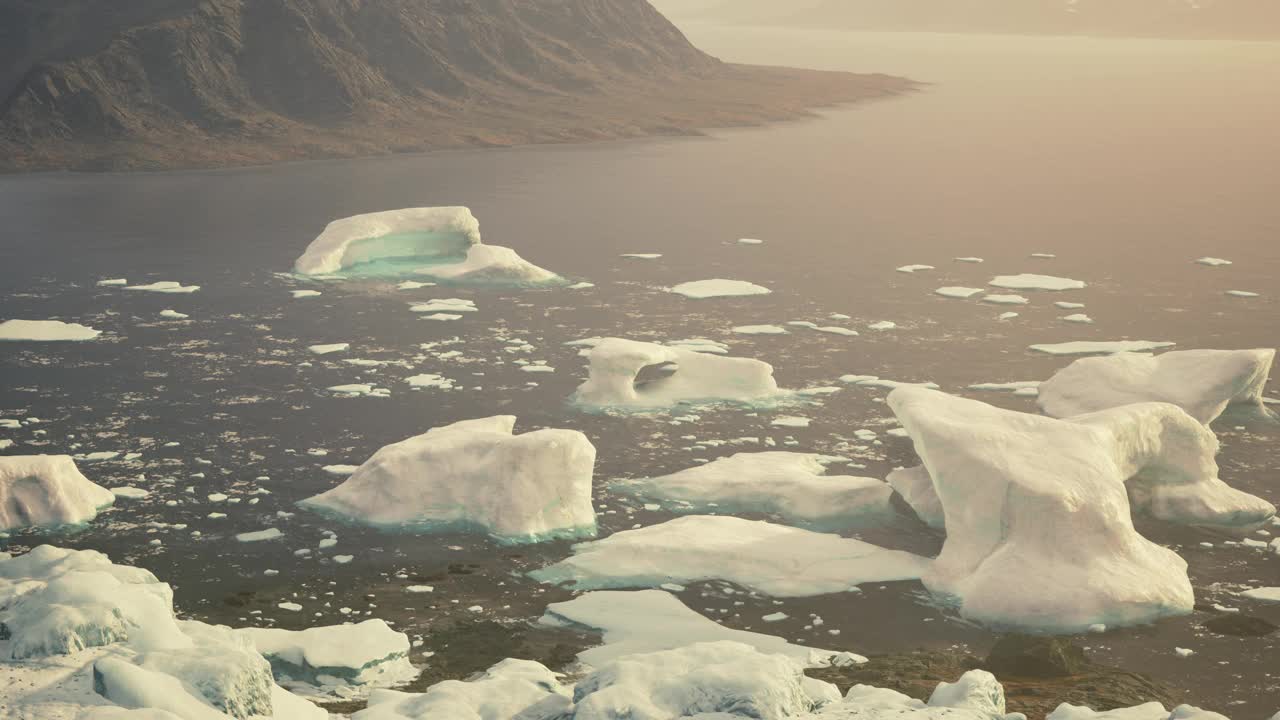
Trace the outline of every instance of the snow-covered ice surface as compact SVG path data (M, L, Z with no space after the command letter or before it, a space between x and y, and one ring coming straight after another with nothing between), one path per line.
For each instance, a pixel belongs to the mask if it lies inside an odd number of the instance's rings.
M1039 405L1043 412L1054 417L1065 417L1141 402L1167 402L1179 406L1197 420L1208 425L1230 408L1257 417L1274 417L1262 400L1275 355L1275 349L1251 349L1247 350L1192 350L1167 352L1156 356L1129 353L1077 359L1040 386Z
M574 545L574 555L554 565L533 572L530 576L541 581L568 585L581 590L636 587L656 587L666 583L684 583L716 579L729 581L775 597L799 597L844 591L860 583L912 579L926 571L928 560L910 553L886 549L851 538L729 516L690 515L640 529L616 533L605 539Z
M937 497L937 505L924 504L920 515L928 521L942 512L948 536L942 550L921 579L932 592L957 600L962 615L990 625L1077 632L1099 623L1114 627L1192 611L1193 597L1185 562L1173 552L1148 541L1134 530L1130 506L1171 522L1248 528L1273 518L1276 508L1258 498L1230 488L1217 477L1216 438L1182 410L1162 402L1131 405L1060 421L1011 411L925 389L901 388L890 395L889 404L911 436ZM918 469L893 484L927 497Z
M587 352L589 377L572 395L575 402L588 407L649 409L669 407L679 404L714 401L753 402L780 398L784 393L773 379L773 368L768 363L748 358L724 357L681 348L616 338L608 338L595 343Z
M100 510L112 504L116 498L112 492L88 480L79 470L71 457L63 455L0 456L0 531L29 527L79 525L93 520Z
M770 294L772 291L767 288L747 281L720 279L710 279L682 283L669 288L670 292L694 299L703 299L723 297L750 296Z
M32 320L12 319L0 322L0 341L82 341L93 340L102 334L100 331L84 325L53 320Z
M722 512L754 511L775 514L785 522L831 526L863 517L888 512L892 489L883 481L873 478L827 474L827 465L841 459L814 454L775 451L739 453L664 476L620 481L612 484L611 489L647 499L674 503L678 512L703 512L716 507Z
M1036 274L1025 274L1005 276L998 276L992 279L988 284L995 287L1019 290L1039 290L1056 291L1086 288L1086 283L1082 281L1066 278Z
M828 663L832 652L794 644L774 635L730 629L695 612L670 593L659 589L629 591L590 591L565 602L550 604L540 622L545 625L582 627L601 633L603 644L580 652L577 658L588 665L598 667L624 656L673 649L701 642L730 641L748 645L763 653L784 655L807 666L819 666Z
M373 277L412 274L445 281L529 285L559 282L558 276L523 259L511 248L482 244L478 221L467 207L420 207L363 214L332 221L294 263L294 271L305 276Z
M486 533L503 542L524 543L567 537L591 537L597 532L591 492L596 449L579 431L546 429L515 435L515 416L496 416L453 423L380 449L337 488L299 502L302 507L384 529L430 532L473 529Z

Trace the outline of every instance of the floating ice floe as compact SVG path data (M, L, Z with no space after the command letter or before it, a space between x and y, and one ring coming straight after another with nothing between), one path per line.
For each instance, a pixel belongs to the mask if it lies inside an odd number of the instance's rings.
M290 291L293 299L300 299L320 296L323 294L319 291L307 289Z
M808 428L811 423L809 418L797 416L780 416L772 420L770 424L776 427Z
M571 600L549 605L540 621L542 625L557 627L567 626L589 629L603 634L603 644L580 652L577 659L590 666L598 667L624 656L674 649L696 643L722 641L731 641L750 646L763 653L783 655L805 666L820 666L828 663L833 652L793 644L780 637L728 628L695 612L673 595L663 590L641 590L637 591L599 591L584 593ZM865 658L854 655L852 661L865 662Z
M1203 265L1215 267L1231 265L1232 261L1214 257L1201 257L1193 262Z
M984 262L984 258L974 257L957 257L953 259L958 262L971 263L975 264Z
M140 500L149 497L150 491L132 486L111 487L109 490L116 498L120 498L132 500Z
M150 292L170 294L188 294L193 293L201 289L199 285L193 285L185 286L177 282L171 281L160 281L144 285L125 286L126 290Z
M1053 712L1046 716L1046 720L1231 720L1224 715L1183 704L1170 711L1158 702L1149 702L1142 705L1105 711L1094 711L1086 707L1072 705L1068 703L1062 703Z
M102 553L41 546L21 556L0 555L0 620L8 632L0 644L5 656L6 706L22 717L79 718L180 718L184 720L227 720L250 717L283 720L323 720L327 713L275 685L269 664L237 630L174 618L171 589L145 570L112 564ZM125 714L108 714L107 708L134 710ZM91 683L76 680L85 674L93 678Z
M431 287L436 285L436 283L409 280L405 280L396 286L398 290L405 291L419 289L426 287Z
M896 323L889 321L879 321L868 326L870 330L880 331L884 331L897 328Z
M668 289L669 292L695 299L704 299L722 297L749 296L770 294L772 291L768 288L745 281L720 279L709 279L682 283Z
M573 557L529 574L535 579L585 590L659 586L666 582L682 584L708 580L725 580L777 597L797 597L840 592L860 583L916 579L930 563L926 558L835 535L728 516L685 516L654 526L620 532L598 541L575 544Z
M889 405L910 434L924 467L909 471L910 491L923 508L922 519L942 515L948 535L941 553L921 578L930 591L957 600L962 616L992 625L1077 633L1099 622L1110 627L1144 622L1192 611L1193 597L1184 562L1178 555L1141 537L1133 527L1131 508L1169 522L1239 529L1255 527L1274 516L1275 508L1261 499L1230 488L1217 477L1217 438L1182 410L1167 403L1140 403L1063 420L999 409L980 402L917 388L900 388L889 395ZM938 505L929 506L930 489Z
M52 320L30 320L12 319L0 323L0 341L84 341L96 339L103 332L83 325Z
M666 341L665 346L686 349L696 352L720 355L726 355L729 351L729 347L727 344L706 338L693 338L689 339Z
M1053 259L1057 257L1056 254L1046 253L1031 253L1029 257L1040 259Z
M454 423L380 449L338 487L300 502L299 506L380 528L410 531L480 530L503 542L521 543L568 537L589 537L595 535L596 523L591 494L595 449L582 432L548 428L515 436L515 416L497 416Z
M352 715L352 720L518 720L559 720L573 703L569 690L561 685L557 674L533 660L506 659L492 667L478 677L467 681L449 680L432 685L423 693L409 693L392 690L376 690L370 694L367 708Z
M719 401L749 402L777 398L783 394L773 378L773 368L768 364L754 359L725 357L674 347L615 338L595 340L587 353L589 361L589 378L575 391L574 402L593 407L656 408L668 407L682 402Z
M1024 305L1030 303L1026 297L1020 295L998 294L989 294L982 298L982 301L987 303L1007 305Z
M170 309L167 309L160 311L159 316L168 319L173 319L178 320L187 319L191 316Z
M406 382L411 386L417 388L436 388L448 390L456 387L453 381L441 375L432 373L425 373L406 378Z
M736 242L743 245L760 245L764 243L764 241L760 239L750 238L741 238Z
M1240 593L1241 596L1251 599L1266 602L1280 603L1280 587L1261 587L1244 591Z
M347 351L350 347L350 343L333 343L329 344L312 345L308 347L309 352L319 355L323 355L338 352L342 352Z
M998 320L1004 321L1019 317L1019 313L1015 312L1005 312L998 316Z
M625 253L620 255L620 257L631 259L648 260L654 260L663 257L663 255L659 253Z
M523 259L513 249L482 244L478 221L466 207L425 207L386 211L353 216L331 222L295 262L294 271L303 275L335 275L340 278L392 276L410 274L457 282L480 282L526 284L543 284L560 280L558 276Z
M1091 324L1094 322L1092 318L1086 314L1080 313L1079 313L1061 317L1061 319L1066 322L1082 324Z
M410 311L417 313L446 313L469 312L478 312L475 301L457 298L431 299L424 303L410 303Z
M575 283L567 286L567 289L574 290L587 289L595 287L594 283L582 281L582 282Z
M1053 304L1060 309L1081 309L1085 307L1084 303L1064 301L1057 301Z
M339 464L327 465L321 468L324 472L335 475L342 476L348 476L352 474L357 470L359 466Z
M938 384L931 382L904 382L881 378L877 376L849 374L839 377L840 381L847 384L853 384L865 387L872 387L892 390L901 387L920 387L932 389L939 389Z
M1036 274L1023 273L1016 275L995 277L988 284L995 287L1018 290L1037 290L1056 291L1085 288L1087 284L1082 281L1066 278Z
M841 459L815 454L772 451L737 454L663 476L621 481L610 485L613 490L650 500L675 501L679 511L704 512L714 507L723 512L761 512L777 514L788 523L801 522L828 526L859 517L888 511L892 490L886 483L874 478L826 474L827 464Z
M409 662L410 641L406 634L394 630L381 619L371 619L355 624L315 627L299 631L259 628L248 628L237 631L247 636L257 650L271 663L272 671L282 686L307 694L319 694L322 689L331 691L335 686L387 687L413 680L419 673Z
M109 279L103 279L96 282L97 286L111 287L114 286L124 286L128 284L127 279L121 278L113 278Z
M1275 356L1273 348L1247 350L1198 350L1174 351L1155 356L1128 353L1076 360L1041 385L1039 404L1043 412L1054 417L1067 417L1138 402L1168 402L1180 407L1198 421L1208 425L1230 407L1263 417L1272 417L1263 400L1263 394Z
M93 520L101 509L113 504L115 496L112 492L90 481L79 471L71 457L63 455L0 456L0 532L27 527L45 527L82 524Z
M390 389L376 387L372 384L354 383L327 387L327 390L340 396L349 397L390 397Z
M955 286L938 287L933 293L937 295L950 298L966 299L985 292L984 289Z
M1126 340L1122 341L1076 341L1052 344L1039 344L1028 346L1031 350L1052 355L1087 355L1144 352L1176 346L1174 342L1135 340Z
M906 273L910 274L915 272L935 269L934 266L919 264L914 264L910 265L907 265L896 268L897 272Z
M277 528L270 528L259 531L241 533L236 535L236 540L242 543L252 543L279 539L284 537L284 533Z
M776 325L767 325L755 325L737 326L732 328L732 333L747 335L775 335L790 334L786 328Z
M1260 293L1238 290L1230 290L1225 292L1226 295L1234 297L1245 298L1253 298L1260 297Z

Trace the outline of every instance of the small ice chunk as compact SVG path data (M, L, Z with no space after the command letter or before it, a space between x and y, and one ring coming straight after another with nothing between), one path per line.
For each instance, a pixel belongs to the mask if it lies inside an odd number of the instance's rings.
M651 260L660 258L664 255L657 253L626 253L619 256L630 259Z
M158 316L168 319L174 319L176 320L187 319L191 316L169 309L161 310Z
M1135 340L1126 340L1122 341L1076 341L1052 344L1038 344L1029 346L1031 350L1052 355L1085 355L1146 352L1175 346L1174 342Z
M1087 284L1078 280L1044 275L1023 273L1025 274L1005 276L997 276L990 281L989 285L1006 289L1023 290L1038 290L1057 291L1073 289L1083 289Z
M144 285L126 286L125 289L130 290L161 293L172 294L186 294L193 293L200 290L200 286L194 285L184 286L177 282L169 281L160 281Z
M330 344L309 345L308 350L312 353L319 355L323 355L338 352L342 352L347 351L350 347L350 343L334 343Z
M966 299L985 292L983 289L957 286L944 286L946 287L937 288L934 293L941 296L951 298Z
M1056 258L1056 254L1046 253L1031 253L1029 257L1040 259L1052 259Z
M1253 298L1260 297L1260 293L1238 290L1230 290L1225 292L1226 295L1234 297L1247 298Z
M251 543L278 539L284 537L284 533L277 528L270 528L259 531L242 533L235 535L238 542L245 543Z
M320 291L305 289L300 290L292 290L291 293L292 298L297 299L316 297L323 295Z
M422 288L435 286L437 284L433 282L426 282L409 280L405 280L397 285L397 289L402 291L413 290Z
M1016 382L998 383L986 383L972 384L967 387L971 390L980 391L1009 392L1014 392L1026 389L1036 389L1041 385L1041 381L1014 381Z
M772 293L770 289L746 281L719 279L710 279L681 283L667 290L671 292L695 299L702 299L724 297L761 295Z
M953 259L958 262L971 263L983 263L985 259L977 257L957 257Z
M737 326L732 328L733 333L746 335L774 335L789 334L789 331L783 327L776 325L755 325Z
M1251 599L1266 602L1280 603L1280 587L1260 587L1244 591L1239 594L1242 596Z
M595 287L595 284L590 282L583 281L581 282L575 283L567 286L567 289L574 290L587 289Z
M808 428L811 422L809 418L794 416L781 416L771 420L771 425L781 427Z
M149 496L150 492L146 490L131 486L124 486L120 487L110 488L110 491L115 497L133 500L143 499Z
M760 239L750 238L741 238L736 242L743 245L760 245L764 243L764 241Z
M761 617L761 620L766 623L775 623L789 618L789 615L783 612L776 612L774 613L768 614Z
M1004 321L1019 317L1019 313L1015 312L1006 312L998 315L998 320Z
M1078 313L1062 317L1061 319L1066 322L1082 324L1091 324L1094 322L1092 318L1086 314Z
M1006 305L1024 305L1030 302L1025 296L1010 294L989 294L982 298L983 302Z
M291 602L281 602L277 604L278 608L292 612L300 612L304 607L300 604Z
M880 331L884 331L897 328L896 322L888 321L878 321L868 326L870 330Z
M896 268L897 272L906 273L911 274L920 271L936 269L934 266L919 264L912 264L903 266Z
M1231 265L1232 261L1214 257L1201 257L1193 262L1203 265L1215 267Z
M114 279L105 279L97 281L96 285L101 286L123 286L128 284L127 279L121 278L116 278Z
M574 401L588 406L609 407L662 408L680 403L719 400L745 402L776 397L782 394L772 375L774 369L769 364L753 359L724 357L661 345L614 338L596 341L587 354L589 361L589 378L575 390Z
M459 298L432 299L422 303L411 303L409 311L417 313L443 313L478 312L475 301Z
M1061 301L1057 301L1053 304L1060 309L1081 309L1085 307L1084 303Z

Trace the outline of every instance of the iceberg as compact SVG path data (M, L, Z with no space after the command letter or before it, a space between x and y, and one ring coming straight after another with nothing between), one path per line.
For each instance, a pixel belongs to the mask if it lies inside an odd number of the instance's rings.
M763 295L772 293L770 289L746 281L719 279L710 279L682 283L668 289L669 292L695 299L702 299L722 297Z
M1039 406L1046 415L1061 418L1140 402L1166 402L1176 405L1207 426L1230 408L1266 418L1274 418L1274 414L1264 405L1263 394L1276 353L1275 349L1248 349L1244 350L1201 350L1171 351L1158 356L1123 354L1078 359L1057 373L1040 387Z
M342 277L373 277L411 274L446 281L515 284L543 284L560 281L558 276L523 259L513 249L482 244L478 221L467 207L423 207L387 211L353 216L331 222L295 262L294 269L300 276L335 275Z
M1165 403L1142 403L1061 420L1000 409L976 401L918 388L901 388L890 394L888 402L914 442L944 518L947 537L941 553L921 578L931 592L957 600L962 616L990 625L1076 633L1098 623L1117 627L1190 612L1194 600L1184 561L1174 553L1141 537L1133 527L1131 507L1165 521L1237 529L1254 527L1274 517L1275 508L1263 500L1231 488L1217 478L1216 437L1179 408ZM921 471L917 470L890 482L927 497ZM922 517L936 514L925 504Z
M1105 711L1094 711L1089 708L1063 703L1047 716L1045 720L1230 720L1225 716L1188 705L1181 705L1170 711L1158 702L1150 702L1142 705Z
M129 290L170 294L189 294L200 290L200 286L194 285L184 286L177 282L171 281L160 281L144 285L126 286L125 289Z
M1076 341L1053 344L1041 344L1031 345L1030 350L1052 355L1086 355L1140 352L1162 349L1175 346L1175 342L1136 340L1138 341Z
M463 529L483 531L501 542L525 543L557 538L594 537L596 525L591 493L596 450L584 434L573 430L549 429L514 435L515 416L498 416L454 423L381 448L338 487L300 502L302 507L374 527L428 532Z
M0 532L28 527L44 527L82 524L93 520L101 509L113 504L115 496L112 492L88 480L78 469L73 459L67 455L0 456Z
M1026 297L1014 294L989 294L982 298L982 301L987 303L1005 305L1025 305L1030 302Z
M726 357L656 344L608 337L595 343L587 353L590 377L574 392L573 401L586 406L648 409L668 407L683 402L716 401L746 402L775 399L783 395L772 376L773 368L767 363L753 359Z
M534 579L584 590L659 586L665 583L685 584L698 581L724 580L776 597L800 597L845 591L859 583L917 579L927 569L928 560L915 554L887 549L858 540L786 526L728 516L693 515L683 517L652 526L615 533L605 539L574 545L574 555L556 564L529 573Z
M256 650L269 661L273 672L285 685L304 684L333 686L337 680L346 685L356 685L368 687L385 687L409 681L419 674L409 661L410 641L406 634L394 630L381 619L370 619L356 624L316 627L295 631L270 628L248 628L236 631L246 636Z
M0 323L0 341L83 341L92 340L101 335L101 331L80 324L49 320L30 320L12 319Z
M408 693L391 690L375 690L370 695L367 708L354 714L351 720L561 720L563 713L572 703L567 689L561 686L557 675L539 663L527 660L506 659L489 669L478 678L469 681L447 680L433 685L423 693Z
M936 269L934 266L919 264L911 264L896 268L896 272L911 274L920 271Z
M836 653L794 644L776 636L728 628L695 612L673 595L663 590L652 589L635 591L598 591L585 593L571 600L549 605L539 623L546 626L587 628L603 634L603 644L578 653L578 659L588 666L599 667L624 656L674 649L695 643L730 641L750 646L763 653L783 655L807 667L825 666ZM853 662L866 662L866 657L852 656Z
M992 279L988 284L995 287L1018 290L1036 290L1057 291L1086 288L1086 283L1078 280L1053 276L1023 273L1018 275L998 276Z
M808 523L831 527L864 516L888 512L892 488L879 479L826 474L826 463L840 459L814 454L772 451L735 454L665 476L621 481L611 485L611 490L651 500L668 500L683 503L679 509L704 512L714 507L723 512L750 511L776 514L789 523Z
M985 291L979 288L973 288L957 286L948 286L938 288L933 292L940 296L959 299L966 299L985 292Z

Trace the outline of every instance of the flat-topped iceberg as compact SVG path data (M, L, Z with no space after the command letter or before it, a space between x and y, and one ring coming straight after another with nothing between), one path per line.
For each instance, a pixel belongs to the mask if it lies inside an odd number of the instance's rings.
M530 660L506 659L492 667L480 676L469 681L447 680L431 686L423 693L409 693L390 690L376 690L370 695L367 708L354 714L352 720L557 720L572 703L568 689L562 686L557 675L541 664Z
M1263 393L1275 356L1275 349L1199 350L1174 351L1155 356L1129 353L1076 360L1040 386L1039 405L1045 414L1055 417L1066 417L1133 403L1155 401L1176 404L1201 423L1208 425L1230 407L1265 417L1274 417L1263 401Z
M558 563L529 574L537 580L567 585L580 590L659 586L665 583L685 583L715 579L732 582L777 597L799 597L844 591L857 583L917 579L929 564L927 559L907 552L890 550L851 538L729 516L696 515L678 518L658 525L620 532L602 540L574 545L574 555Z
M582 432L560 429L544 429L515 436L515 416L497 416L454 423L381 448L338 487L298 503L303 507L375 527L413 531L479 530L502 542L524 543L556 538L594 536L596 527L591 495L595 448Z
M79 471L71 457L63 455L0 456L0 532L27 527L41 527L82 524L91 521L101 509L112 504L116 498L112 492L90 481Z
M615 338L606 338L595 343L586 354L589 361L589 378L575 391L574 402L595 407L648 408L668 407L683 402L716 401L748 402L775 399L785 393L777 387L770 364L754 359L726 357L681 348Z
M549 605L539 623L552 627L567 626L587 628L602 633L604 644L579 652L578 659L589 666L598 667L624 656L673 649L700 642L731 641L748 645L764 653L784 655L805 666L828 665L833 652L790 643L782 637L728 628L697 613L668 592L651 589L634 591L598 591L585 593L571 600ZM861 656L851 656L854 661L866 662Z
M381 619L370 619L356 624L316 627L298 631L269 628L248 628L237 631L248 637L257 651L270 661L274 674L284 684L291 687L296 684L317 685L323 677L324 684L331 685L337 680L349 685L378 686L384 687L409 681L419 673L409 662L410 640L404 633L393 630Z
M1085 288L1087 284L1082 281L1066 278L1037 274L1022 273L1017 275L997 276L987 284L996 287L1018 290L1039 290L1056 291Z
M945 520L947 538L941 553L921 578L930 591L957 599L963 616L992 625L1075 632L1099 623L1112 626L1140 623L1192 610L1193 596L1184 561L1174 553L1144 539L1133 527L1131 507L1171 522L1238 528L1254 527L1274 516L1275 508L1259 498L1232 489L1217 478L1217 441L1213 434L1176 406L1162 403L1135 404L1064 420L1004 410L976 401L918 388L900 388L889 395L889 404L913 440ZM913 488L926 497L927 488Z
M771 451L737 454L663 476L621 481L611 486L614 490L648 499L680 502L674 509L704 512L713 507L725 512L751 511L777 514L786 521L832 526L858 517L888 511L892 488L882 481L874 478L825 474L827 463L840 459L816 454Z
M103 332L84 325L53 320L33 320L11 319L0 323L0 341L84 341L96 339Z
M457 282L541 284L559 281L558 275L523 260L513 249L482 244L478 221L467 207L424 207L386 211L353 216L331 222L295 262L295 272L310 276L337 275L342 277L416 275Z
M694 299L704 299L722 297L746 296L770 294L771 290L765 287L745 281L722 279L709 279L682 283L670 288L669 292L682 295Z

